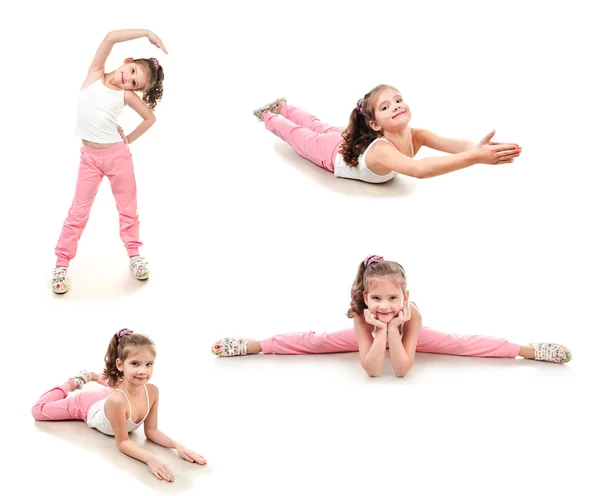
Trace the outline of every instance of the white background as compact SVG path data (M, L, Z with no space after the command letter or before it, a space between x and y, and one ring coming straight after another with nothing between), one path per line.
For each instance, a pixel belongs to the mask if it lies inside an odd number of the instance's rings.
M209 5L170 2L24 2L3 12L1 23L2 166L1 193L3 281L1 286L3 347L2 452L11 459L0 487L18 495L40 490L72 495L146 491L173 494L327 494L528 494L581 494L592 478L592 457L582 454L598 443L597 377L598 321L594 308L598 298L598 131L597 26L585 2L366 2L356 5L328 2L229 2ZM74 192L80 148L73 134L76 97L97 46L108 31L122 28L150 28L161 37L171 54L165 56L143 39L116 46L106 65L110 72L126 57L158 57L166 72L164 100L158 105L156 126L131 147L137 174L142 242L153 274L146 284L133 280L118 232L118 217L107 180L103 183L70 271L71 291L58 298L50 289L54 247ZM573 361L565 366L522 360L468 358L419 354L413 369L405 379L394 379L388 363L381 378L371 379L362 371L356 354L218 359L210 354L211 344L221 336L267 337L275 333L336 330L352 325L344 315L358 262L373 252L405 265L412 299L418 303L426 324L443 331L500 336L521 344L539 340L563 343L573 351ZM413 124L450 137L478 140L495 128L498 141L519 142L524 152L515 164L496 167L481 165L434 179L397 178L383 186L342 180L304 160L255 121L251 110L280 96L334 124L344 125L355 102L373 86L384 82L399 87L412 110ZM153 337L158 351L154 380L161 390L160 428L207 458L208 467L191 466L160 447L149 447L169 464L176 477L174 485L155 481L142 464L119 453L113 440L87 428L83 422L35 423L28 411L40 394L84 367L100 371L111 334L126 326ZM138 124L138 117L127 108L120 122L128 132ZM437 153L424 149L417 158Z

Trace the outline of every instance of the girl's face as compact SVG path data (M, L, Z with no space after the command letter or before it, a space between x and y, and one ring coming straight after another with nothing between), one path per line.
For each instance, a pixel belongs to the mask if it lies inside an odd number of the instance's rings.
M410 121L411 115L409 107L403 100L401 95L396 89L390 88L385 88L378 93L375 104L375 120L370 122L371 127L376 131L394 131L406 127Z
M384 323L388 323L395 317L396 317L408 299L409 291L403 292L397 280L391 276L384 278L378 278L370 281L368 290L364 295L364 301L369 311L380 321Z
M113 84L118 87L124 90L143 91L149 81L148 72L144 65L133 62L133 59L130 58L125 60L125 64L114 71L113 80Z
M117 358L116 364L119 371L123 372L124 381L134 386L139 386L149 381L153 373L153 367L155 359L155 355L152 349L146 346L141 346L136 349L123 361Z

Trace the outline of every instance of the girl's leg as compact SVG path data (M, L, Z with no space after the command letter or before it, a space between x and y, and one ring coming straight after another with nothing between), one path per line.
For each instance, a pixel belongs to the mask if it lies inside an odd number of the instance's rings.
M319 354L330 353L353 352L358 351L358 345L354 329L353 328L334 332L317 334L312 331L301 333L281 334L260 341L260 347L263 353L268 354Z
M110 388L103 388L99 390L87 391L83 391L77 395L67 396L71 389L69 382L65 383L52 389L41 396L32 409L32 414L35 420L42 421L78 419L87 421L87 413L92 404L106 397L111 392Z
M335 158L338 148L342 141L341 135L341 131L335 130L322 134L320 134L309 128L297 124L287 118L282 114L275 114L268 112L263 117L266 128L280 138L288 143L298 154L317 165L333 172L334 168ZM313 121L312 125L319 128ZM286 105L283 109L290 107Z
M319 134L324 134L332 132L341 134L345 129L342 127L338 127L323 123L315 116L297 107L285 103L279 110L279 114L298 125L309 129Z
M504 339L482 336L467 336L455 334L445 334L431 329L427 327L422 327L416 349L417 352L433 353L454 355L484 357L509 357L513 358L519 355L521 347Z
M111 148L115 148L114 153L106 158L106 174L109 179L119 215L120 229L120 236L125 245L129 256L139 256L139 248L142 244L139 239L139 221L137 211L137 191L132 156L127 147L124 143L120 143Z
M71 259L75 257L79 240L88 221L90 211L103 176L104 175L100 164L82 148L80 164L76 186L75 195L62 229L55 251L57 258L56 267L63 266L68 267Z

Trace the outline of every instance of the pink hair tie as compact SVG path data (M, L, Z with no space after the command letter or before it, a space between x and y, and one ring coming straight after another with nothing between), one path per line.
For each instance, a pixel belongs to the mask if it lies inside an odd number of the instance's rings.
M366 258L364 262L364 266L365 268L372 263L375 262L384 260L382 256L374 255L370 255L370 256Z
M157 69L158 71L159 64L157 60L158 59L151 57L153 58L149 58L149 59L152 63L156 71Z
M121 342L122 338L128 335L133 334L134 331L124 328L126 329L122 329L117 332L117 339L119 343Z
M363 114L364 112L364 99L362 98L357 101L356 109L359 113Z

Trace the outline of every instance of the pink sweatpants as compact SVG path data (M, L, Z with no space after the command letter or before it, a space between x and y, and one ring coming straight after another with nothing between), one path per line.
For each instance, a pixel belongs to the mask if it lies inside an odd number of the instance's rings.
M42 421L78 419L87 421L87 415L91 406L98 401L107 397L112 390L109 386L98 390L83 391L78 394L68 396L70 388L68 383L64 383L44 393L32 408L32 414L35 420ZM107 382L101 379L97 382L106 386Z
M520 350L520 346L499 338L480 336L467 336L455 334L445 334L426 327L422 327L419 337L416 350L418 352L481 357L516 357ZM303 333L282 334L260 341L263 353L268 354L313 354L351 352L359 351L355 332L352 328L335 332L318 334L312 331Z
M117 143L109 148L100 150L94 149L83 145L81 149L81 158L74 198L61 232L55 251L57 258L57 266L63 266L68 267L70 260L75 257L79 240L88 221L91 208L103 177L108 176L119 214L120 230L120 235L129 256L139 256L139 248L142 244L139 240L139 223L137 211L136 185L132 157L128 147L125 143Z
M341 134L345 128L331 126L321 122L318 118L296 107L289 105L284 105L280 110L280 114L266 113L263 118L267 129L291 145L296 152L305 158L333 173L336 154L342 141Z

